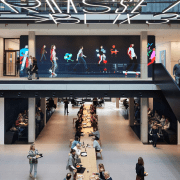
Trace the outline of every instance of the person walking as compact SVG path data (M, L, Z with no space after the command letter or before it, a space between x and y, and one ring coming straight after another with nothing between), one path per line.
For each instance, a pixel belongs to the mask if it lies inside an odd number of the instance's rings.
M155 124L152 128L153 142L153 146L156 147L158 136L159 136L158 129L156 125Z
M127 51L127 53L130 59L129 64L126 69L126 73L125 74L126 76L129 69L132 65L134 63L135 64L133 70L135 73L138 65L137 62L137 55L135 53L134 48L134 44L131 44Z
M37 79L39 79L38 68L37 64L37 60L34 56L33 59L33 67L31 71L34 73L36 73Z
M138 163L136 165L136 171L137 177L136 175L136 180L144 180L144 176L148 176L148 172L147 174L144 170L144 162L142 157L139 157L138 159Z
M47 45L43 45L43 47L41 49L40 55L41 54L40 62L42 62L43 57L44 58L46 62L47 58L46 60L46 55L44 55L48 52L45 50L46 46Z
M68 107L69 101L67 99L66 97L66 100L64 102L64 114L65 116L67 112L67 116L69 112L68 111Z
M79 51L77 55L77 59L75 59L79 62L74 66L73 70L74 68L74 71L76 71L76 67L80 64L82 63L82 65L83 63L86 70L87 72L88 70L87 65L85 60L84 57L86 58L86 57L83 53L83 46L81 46Z
M37 170L38 158L41 156L38 155L38 151L39 150L35 149L35 145L33 143L30 147L30 148L27 158L28 156L30 167L30 175L29 176L35 180L38 180L36 179L37 175ZM32 173L34 167L34 177L33 177Z
M179 78L180 80L180 58L178 61L178 64L175 64L173 70L173 75L175 76L175 80L178 86L180 87Z

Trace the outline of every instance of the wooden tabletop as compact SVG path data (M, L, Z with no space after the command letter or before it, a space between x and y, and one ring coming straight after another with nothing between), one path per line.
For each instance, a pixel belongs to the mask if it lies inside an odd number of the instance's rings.
M98 172L97 171L96 157L95 148L93 148L93 144L92 137L89 137L89 134L91 130L93 133L93 128L91 127L87 127L89 128L82 128L82 132L84 133L84 136L81 137L81 143L85 142L84 143L84 145L90 144L89 145L92 147L88 147L86 148L87 156L85 157L80 156L81 160L81 163L86 169L83 174L84 178L83 180L89 180L89 177L93 175L94 172ZM85 105L83 106L87 109L85 110L83 110L83 123L86 123L86 125L82 125L82 127L85 126L91 126L91 123L89 118L87 117L90 117L90 111L88 110L90 107L90 105ZM85 152L85 148L83 148L82 147L81 152ZM78 175L83 175L79 173L78 173Z

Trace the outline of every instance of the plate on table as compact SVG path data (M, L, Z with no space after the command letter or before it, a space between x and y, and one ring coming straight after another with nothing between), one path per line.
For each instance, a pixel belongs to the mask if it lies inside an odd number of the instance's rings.
M87 156L87 152L81 152L81 156L84 157L86 157Z
M83 123L81 124L86 125L88 123Z

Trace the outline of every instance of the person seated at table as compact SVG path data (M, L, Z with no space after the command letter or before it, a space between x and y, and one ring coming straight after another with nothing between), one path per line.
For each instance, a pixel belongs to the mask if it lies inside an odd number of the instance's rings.
M78 112L77 116L78 114L78 116L83 115L83 110L81 108Z
M104 165L101 163L98 165L99 173L93 173L93 175L98 175L99 176L99 180L105 180L104 174L105 170Z
M75 137L75 139L72 143L71 149L72 149L78 144L82 145L81 144L81 142L80 142L78 137Z
M63 179L65 180L70 180L71 178L71 173L67 173L66 178Z
M79 143L78 142L74 148L72 148L76 151L76 155L79 156L80 156L81 152L81 147Z
M104 103L104 99L102 98L101 97L99 103L100 105Z
M91 111L93 107L93 106L91 103L90 108Z
M96 130L98 125L97 126L97 121L93 120L91 124L92 128L93 126L93 131L95 131Z
M107 171L105 171L104 174L105 180L112 180L111 176L110 178L110 173Z
M101 150L101 148L97 140L93 140L93 149L94 147L96 152L100 152Z
M164 126L166 120L164 115L162 115L162 118L160 120L161 125Z
M95 140L99 140L100 136L100 134L98 130L98 127L96 127L94 132L90 131L91 132L90 135L94 135L95 136Z
M23 114L23 118L26 119L28 118L28 115L27 110L24 110Z
M74 180L74 177L77 171L76 166L76 156L75 158L76 151L73 149L72 148L69 156L68 161L66 168L67 169L68 169L71 175L71 180Z
M82 137L81 132L81 128L78 128L76 132L75 137L77 136L79 139L80 140L81 135Z
M19 122L22 122L24 119L22 113L19 113L18 118Z
M169 118L166 118L165 123L163 127L164 130L168 130L170 127L170 125Z
M78 130L78 127L79 129L82 124L81 120L79 118L75 123L76 130Z

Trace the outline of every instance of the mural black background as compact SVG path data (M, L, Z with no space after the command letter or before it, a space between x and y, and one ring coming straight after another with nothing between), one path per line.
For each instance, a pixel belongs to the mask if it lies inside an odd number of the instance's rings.
M46 45L47 54L47 58L49 62L50 60L50 48L52 44L56 45L57 50L56 48L57 57L60 59L56 62L59 63L68 63L66 62L68 61L64 60L64 56L67 52L68 53L72 54L72 60L76 60L80 45L84 47L83 53L88 57L85 59L87 63L98 63L99 59L97 56L96 48L97 49L102 45L103 47L106 51L106 55L108 63L125 63L129 62L129 58L127 54L127 50L131 43L135 45L134 49L138 57L138 61L139 63L140 51L140 37L138 36L36 36L36 57L39 61L40 57L40 52L43 45ZM116 58L115 57L111 57L111 54L110 49L112 49L112 45L115 45L117 50L119 51Z

